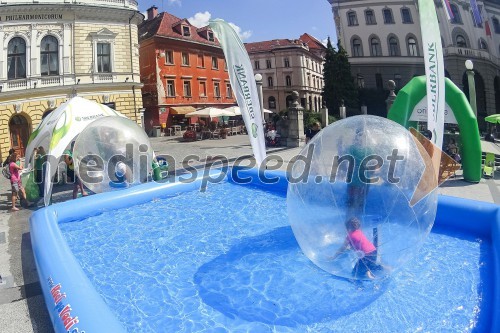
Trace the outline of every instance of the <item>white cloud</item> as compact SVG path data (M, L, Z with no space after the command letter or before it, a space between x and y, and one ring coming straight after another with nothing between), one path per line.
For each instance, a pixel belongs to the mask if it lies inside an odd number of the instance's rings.
M211 13L207 11L203 12L199 12L194 15L194 17L187 18L190 23L198 28L200 28L208 25L209 21L211 17Z
M241 28L233 23L229 22L229 24L237 33L243 41L251 37L252 33L252 31L250 30L244 31L243 32Z
M168 4L171 5L176 5L180 6L182 5L182 1L180 0L168 0Z
M208 25L211 18L211 13L207 11L203 12L200 12L196 13L193 17L187 18L190 23L198 28L200 28ZM238 26L233 23L229 23L229 24L237 33L243 41L247 39L252 35L252 31L248 30L249 31L242 31L242 29Z

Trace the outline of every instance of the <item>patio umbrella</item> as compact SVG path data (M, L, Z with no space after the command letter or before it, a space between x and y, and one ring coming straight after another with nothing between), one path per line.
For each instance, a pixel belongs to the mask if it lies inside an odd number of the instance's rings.
M500 123L500 114L495 114L485 117L485 121L495 124L496 124Z
M241 115L241 111L239 107L237 106L233 106L223 109L229 111L233 113L233 116L236 116ZM273 113L273 112L267 109L264 109L264 113Z
M228 116L234 116L234 113L231 112L226 110L220 109L213 107L207 107L187 114L184 116L189 117L211 117L209 118Z

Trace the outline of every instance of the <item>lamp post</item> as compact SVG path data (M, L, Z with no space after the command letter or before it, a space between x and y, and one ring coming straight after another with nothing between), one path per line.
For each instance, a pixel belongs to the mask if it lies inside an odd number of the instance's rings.
M473 66L473 62L470 60L466 60L465 63L466 71L468 80L469 92L469 101L473 111L477 119L477 110L476 97L475 84Z
M263 78L261 74L257 73L256 75L255 73L255 77L259 99L261 115L263 124L265 123L263 101L263 84L262 80Z

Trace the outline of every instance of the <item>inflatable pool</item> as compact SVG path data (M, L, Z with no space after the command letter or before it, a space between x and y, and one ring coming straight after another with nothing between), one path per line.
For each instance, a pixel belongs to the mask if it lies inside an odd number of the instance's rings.
M123 314L118 315L107 303L87 274L89 267L83 268L71 250L61 228L62 224L66 225L89 218L107 214L116 218L115 225L119 223L120 214L117 210L129 209L134 206L187 194L201 196L206 194L197 192L205 186L208 177L236 186L250 185L251 190L260 193L276 193L282 197L286 194L287 184L284 172L268 172L259 174L254 170L234 170L225 177L220 171L215 170L206 176L188 181L187 177L180 177L170 183L151 183L121 191L111 192L54 205L35 212L30 219L31 237L35 259L45 300L54 328L56 332L124 332L132 329L127 324ZM444 196L440 196L435 227L444 230L452 230L474 238L479 238L490 244L490 271L494 273L493 278L480 275L483 279L492 279L480 283L491 284L492 295L484 295L492 298L480 311L481 331L500 332L500 219L499 206L486 203ZM212 310L224 313L224 321L229 321L238 316L249 322L255 319L250 312L240 313L224 308L224 299L207 294L207 286L217 281L209 279L208 272L220 274L224 271L212 272L223 264L237 259L231 257L231 252L226 249L213 260L199 265L193 279L201 286L198 290L201 298ZM259 320L267 325L282 325L293 331L302 331L304 322L314 320L325 321L316 317L317 313L307 320L294 318L293 323L284 319L268 317L265 311L261 311L258 316ZM259 253L263 251L255 248L270 246L269 239L263 240L258 237L254 238L249 246ZM272 238L290 236L289 232L282 227L271 230ZM230 249L240 253L237 244ZM81 242L85 242L86 234L81 233ZM197 330L194 326L184 330ZM117 272L108 272L111 276ZM285 311L278 313L285 316Z

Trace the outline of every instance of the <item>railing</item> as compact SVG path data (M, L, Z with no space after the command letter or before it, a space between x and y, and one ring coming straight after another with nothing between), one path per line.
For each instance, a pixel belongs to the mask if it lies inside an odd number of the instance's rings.
M111 74L98 74L100 75L96 75L96 77L94 77L98 80L96 81L113 81L113 75Z
M27 79L22 79L20 80L12 80L7 82L7 88L9 89L13 89L26 88L27 86Z
M53 77L43 78L39 81L41 81L41 86L55 85L59 85L61 81L61 77L59 76L55 76L57 77Z

